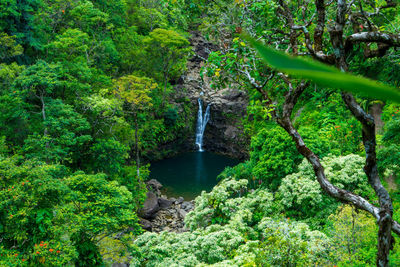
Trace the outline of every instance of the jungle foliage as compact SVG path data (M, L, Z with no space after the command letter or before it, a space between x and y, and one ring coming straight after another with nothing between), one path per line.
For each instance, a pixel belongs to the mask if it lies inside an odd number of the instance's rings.
M400 107L398 103L400 74L400 6L396 1L386 0L367 1L203 0L25 0L0 2L0 266L104 266L114 261L130 262L132 266L327 266L396 266L400 264L399 234L400 204ZM250 137L249 157L237 166L227 168L218 176L219 184L210 192L204 192L195 199L196 207L185 218L187 232L144 233L138 222L137 212L144 202L146 189L144 183L149 174L147 162L165 157L171 151L160 149L193 133L195 114L189 102L173 89L185 71L188 59L194 55L189 41L192 31L198 31L218 48L205 59L201 77L210 81L212 89L233 88L245 91L248 96L247 116L243 120L245 134Z

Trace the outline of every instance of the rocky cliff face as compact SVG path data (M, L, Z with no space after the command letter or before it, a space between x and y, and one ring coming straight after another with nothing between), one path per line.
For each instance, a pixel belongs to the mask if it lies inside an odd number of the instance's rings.
M248 98L245 92L235 89L230 89L216 90L211 88L210 81L205 77L203 81L200 75L201 69L210 52L217 50L217 47L208 42L197 32L192 32L191 44L193 47L195 54L193 58L189 60L186 73L181 80L176 86L177 91L183 96L189 98L193 106L194 110L198 111L198 98L201 97L204 105L203 110L205 110L207 105L210 104L210 120L205 130L203 142L203 148L206 150L225 154L239 158L245 158L248 154L247 150L248 138L244 135L241 121L246 114L246 109L248 102ZM195 132L196 125L192 125L193 137L188 140L193 145L193 149L197 149L194 144Z

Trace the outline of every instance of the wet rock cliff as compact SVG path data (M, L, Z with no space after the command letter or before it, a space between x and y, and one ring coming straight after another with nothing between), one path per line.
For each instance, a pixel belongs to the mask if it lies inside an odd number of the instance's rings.
M210 82L207 78L201 79L201 69L210 52L217 50L218 48L204 39L199 32L192 32L192 36L190 40L194 51L194 55L189 61L187 67L187 72L182 77L177 85L175 85L177 91L184 97L189 98L194 110L198 110L198 98L201 97L204 105L203 110L205 110L207 105L210 104L210 119L204 132L203 147L206 150L221 153L239 158L243 158L247 157L247 145L249 141L243 132L242 119L245 117L248 100L247 94L243 91L236 89L231 89L227 88L221 90L211 89ZM194 143L196 122L194 119L194 125L192 125L193 133L187 142L193 146L192 149L196 149Z

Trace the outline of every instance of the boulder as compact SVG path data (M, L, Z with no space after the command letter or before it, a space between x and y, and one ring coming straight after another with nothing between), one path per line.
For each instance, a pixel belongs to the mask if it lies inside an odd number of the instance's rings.
M139 216L143 218L148 219L154 218L155 215L160 208L158 201L158 198L154 192L148 191L146 195L146 200L143 207L139 212Z
M180 210L179 208L178 213L182 219L185 218L185 217L187 213L185 210L181 209Z
M165 198L158 198L158 203L161 209L166 209L172 206L173 203L174 202Z
M176 205L183 203L184 202L184 198L183 197L179 197L175 202L175 204L178 204Z
M139 223L142 227L143 229L148 231L152 231L152 223L149 221L145 219L141 218L140 217Z
M194 209L194 204L190 202L185 201L181 204L181 208L187 212L188 212Z
M162 195L161 194L161 193L160 189L162 188L162 184L155 179L152 179L148 181L147 180L146 185L148 190L153 192L158 196Z
M231 90L232 91L228 91L226 95L221 96L221 98L231 101L235 101L239 99L241 97L246 97L244 92L243 91L239 91Z
M156 190L158 190L162 188L162 184L158 181L156 179L152 179L148 181L147 180L146 184L151 187L155 189Z

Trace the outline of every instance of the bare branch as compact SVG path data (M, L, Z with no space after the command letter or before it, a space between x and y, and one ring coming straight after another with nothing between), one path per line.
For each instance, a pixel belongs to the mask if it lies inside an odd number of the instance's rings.
M351 35L346 38L346 47L355 43L366 42L376 42L383 43L387 44L391 46L400 46L400 34L391 34L379 32L362 32L360 33L355 33Z

